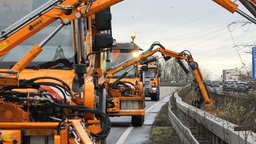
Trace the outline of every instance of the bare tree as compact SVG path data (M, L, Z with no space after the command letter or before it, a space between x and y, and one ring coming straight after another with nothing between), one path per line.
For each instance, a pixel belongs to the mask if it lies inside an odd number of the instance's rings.
M186 74L182 68L180 66L175 60L176 59L171 59L167 61L161 60L160 62L162 71L162 75L161 80L162 82L166 82L175 81L180 83L181 82L188 82L188 80L190 76Z

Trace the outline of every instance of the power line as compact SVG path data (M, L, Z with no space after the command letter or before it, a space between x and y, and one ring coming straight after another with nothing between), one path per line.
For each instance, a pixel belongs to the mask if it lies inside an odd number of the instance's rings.
M142 36L141 39L145 39L149 37L155 36L155 35L163 33L168 32L171 30L175 30L171 28L175 27L175 29L185 26L191 23L199 20L212 14L215 13L221 9L218 9L220 8L216 9L210 12L205 14L189 20L184 22L180 24L178 24L175 26L169 26L158 31L150 33L148 34L147 32L146 36Z

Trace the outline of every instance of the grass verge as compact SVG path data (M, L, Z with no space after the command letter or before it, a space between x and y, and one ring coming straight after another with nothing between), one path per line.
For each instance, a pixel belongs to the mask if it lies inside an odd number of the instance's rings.
M155 117L155 122L151 132L151 135L150 144L171 144L169 143L176 144L182 144L176 132L172 126L169 120L168 113L168 103L166 103L161 109L156 118Z

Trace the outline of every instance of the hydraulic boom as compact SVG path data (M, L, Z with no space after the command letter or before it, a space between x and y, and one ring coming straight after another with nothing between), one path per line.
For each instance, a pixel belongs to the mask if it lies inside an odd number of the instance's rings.
M132 65L137 64L137 65L145 63L142 61L144 60L148 57L149 57L158 52L162 54L165 60L166 59L167 60L171 58L175 58L179 63L186 73L190 72L185 68L185 67L181 61L181 60L185 60L189 65L192 70L199 88L200 90L201 95L204 100L204 103L208 105L212 105L213 103L213 99L210 98L206 87L205 87L203 78L197 63L194 61L192 55L187 51L183 51L179 53L171 50L167 49L159 43L158 42L154 43L153 43L149 49L141 54L137 57L130 59L123 63L118 65L115 67L105 72L105 75L108 77L112 77L113 75L114 74ZM160 46L158 48L152 49L156 46Z
M212 0L227 10L232 13L236 12L253 23L256 24L256 18L255 20L256 14L256 7L255 9L256 1L254 0L239 0L247 9L254 17L253 17L249 15L245 12L241 10L238 8L238 4L237 4L234 2L230 0Z

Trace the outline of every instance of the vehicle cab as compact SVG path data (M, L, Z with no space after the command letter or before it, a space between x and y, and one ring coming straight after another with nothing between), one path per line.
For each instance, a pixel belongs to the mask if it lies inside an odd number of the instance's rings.
M108 98L113 99L113 105L107 109L108 116L131 116L132 118L131 122L133 126L141 126L144 121L145 110L144 108L145 102L143 90L143 85L139 77L139 70L137 65L132 65L128 67L123 69L122 69L116 73L112 74L112 76L108 76L109 82L108 86L109 88L108 94ZM139 47L135 43L131 42L132 43L117 43L115 47L112 48L112 52L110 54L110 60L107 64L107 69L112 69L125 63L132 59L134 56L138 55Z

